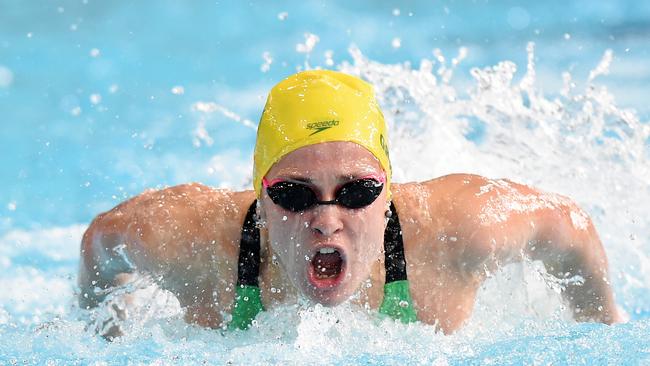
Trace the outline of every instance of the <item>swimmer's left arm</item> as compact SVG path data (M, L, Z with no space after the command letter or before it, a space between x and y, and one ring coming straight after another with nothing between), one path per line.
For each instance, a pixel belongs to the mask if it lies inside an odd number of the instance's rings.
M605 251L594 226L587 214L572 203L566 206L539 212L536 216L537 222L540 227L530 239L522 252L533 260L541 260L545 265L547 272L560 279L567 280L563 293L563 297L572 307L574 318L579 321L597 321L609 324L621 322L622 318L618 312L609 280L608 263Z
M461 257L461 270L483 277L488 273L505 264L529 258L533 260L541 260L550 274L567 282L563 296L573 309L574 318L579 321L597 321L609 324L620 322L622 319L617 310L608 276L608 264L604 249L590 218L572 202L565 200L564 204L525 212L509 209L505 220L488 224L482 223L479 228L466 228L465 248ZM532 195L538 194L526 188L523 194Z

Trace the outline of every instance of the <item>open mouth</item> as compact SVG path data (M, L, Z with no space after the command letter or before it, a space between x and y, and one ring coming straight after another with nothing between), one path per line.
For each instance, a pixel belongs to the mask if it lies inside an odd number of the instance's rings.
M345 261L343 255L339 249L332 247L322 247L313 255L309 272L310 272L310 282L318 288L336 286L343 278L342 274L343 274L345 267Z

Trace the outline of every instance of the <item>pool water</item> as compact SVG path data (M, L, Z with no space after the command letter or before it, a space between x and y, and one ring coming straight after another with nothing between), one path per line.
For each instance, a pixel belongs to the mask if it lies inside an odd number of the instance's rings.
M113 3L88 0L25 3L0 0L0 160L0 364L427 364L650 364L650 124L650 111L646 99L650 78L650 3L639 1L584 2L451 1L371 2L208 2L140 1ZM463 329L452 335L438 334L431 326L394 324L347 304L332 308L296 304L262 314L251 331L226 333L186 325L175 299L144 280L136 289L144 299L127 324L128 335L111 344L94 335L94 327L109 309L103 308L91 313L77 309L75 298L80 236L94 216L142 190L193 181L233 189L250 189L255 128L269 87L294 71L317 67L337 69L363 77L375 86L389 126L395 181L423 180L453 172L471 172L495 178L504 177L572 197L592 216L607 252L616 300L630 321L614 326L572 322L554 284L540 263L510 264L481 287L473 317Z

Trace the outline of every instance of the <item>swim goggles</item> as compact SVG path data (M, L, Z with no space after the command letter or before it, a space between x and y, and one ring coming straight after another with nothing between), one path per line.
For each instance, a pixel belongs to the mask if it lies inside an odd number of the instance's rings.
M383 189L385 178L379 177L373 175L350 181L344 184L337 189L334 200L326 201L322 201L318 200L316 192L308 185L304 183L279 180L275 180L268 182L264 177L262 183L272 201L276 204L285 209L294 212L300 212L311 208L316 205L335 204L352 209L357 209L365 207L373 203L381 193Z

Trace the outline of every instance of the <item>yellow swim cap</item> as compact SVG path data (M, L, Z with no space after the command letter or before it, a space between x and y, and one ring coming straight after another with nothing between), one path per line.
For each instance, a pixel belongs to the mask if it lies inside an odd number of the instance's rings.
M299 148L324 142L343 141L355 142L370 151L378 160L386 173L386 188L390 199L390 189L391 167L389 158L386 127L382 113L375 98L372 86L359 78L338 72L327 70L311 70L292 75L275 86L270 92L258 127L254 158L253 184L258 198L261 196L262 180L273 165L286 155Z

